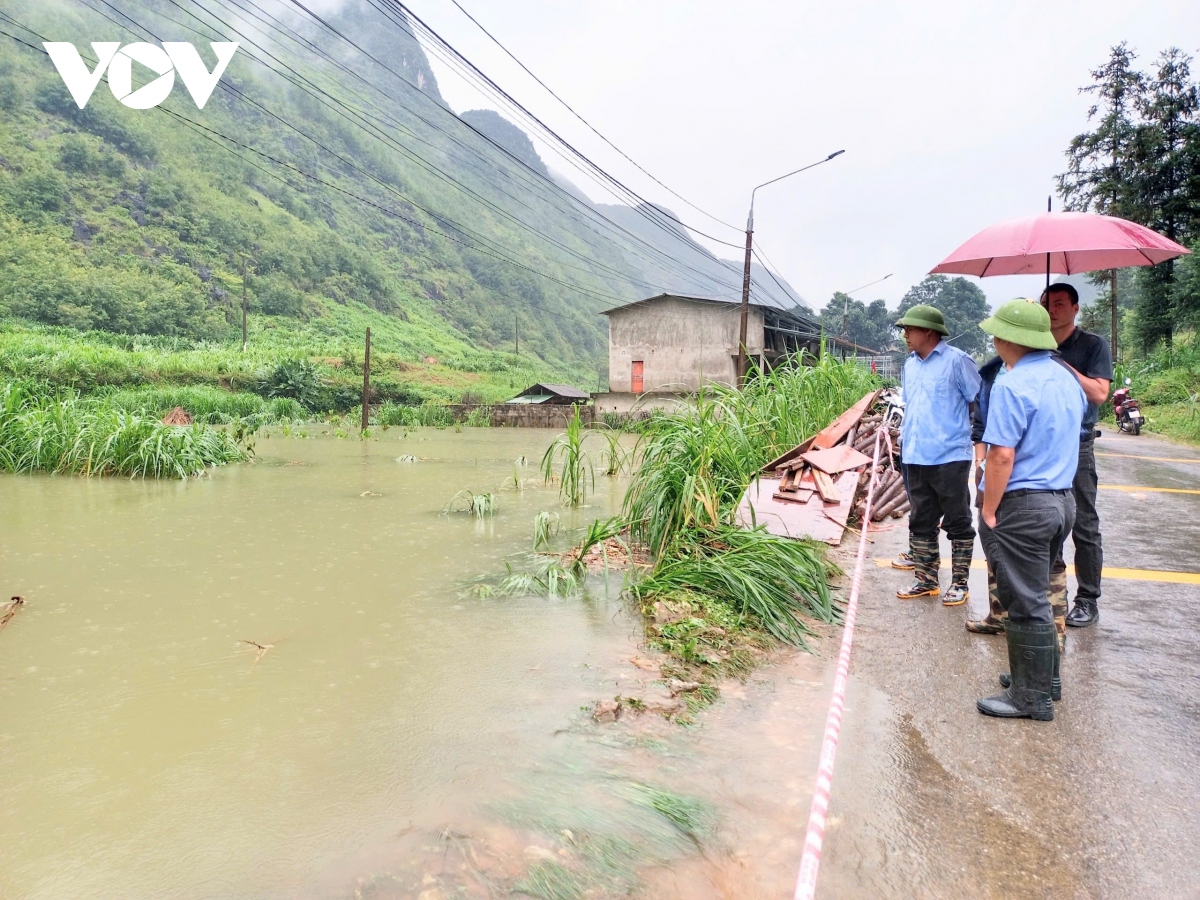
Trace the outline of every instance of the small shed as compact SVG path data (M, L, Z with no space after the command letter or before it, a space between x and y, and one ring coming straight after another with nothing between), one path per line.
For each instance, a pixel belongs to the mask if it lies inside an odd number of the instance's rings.
M590 394L568 385L539 383L533 385L506 402L510 404L541 404L561 406L565 405L586 404L592 399Z

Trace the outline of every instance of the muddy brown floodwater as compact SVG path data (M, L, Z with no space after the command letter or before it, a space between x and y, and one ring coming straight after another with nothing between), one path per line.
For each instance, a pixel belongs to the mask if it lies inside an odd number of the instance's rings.
M584 598L484 598L464 593L465 580L498 572L529 549L536 511L555 509L569 532L616 510L625 485L599 476L590 508L567 512L538 477L536 463L553 435L543 431L394 429L371 441L259 436L259 461L184 484L37 476L0 478L0 590L29 600L0 637L0 896L29 898L455 897L525 891L535 896L622 895L634 889L652 896L774 896L793 878L824 709L825 662L791 653L778 669L727 688L724 701L687 729L647 715L609 727L592 724L587 709L595 700L635 692L658 676L634 666L642 627L619 600L619 579L595 579ZM439 512L462 489L497 492L500 513L486 520ZM499 488L515 475L524 489Z

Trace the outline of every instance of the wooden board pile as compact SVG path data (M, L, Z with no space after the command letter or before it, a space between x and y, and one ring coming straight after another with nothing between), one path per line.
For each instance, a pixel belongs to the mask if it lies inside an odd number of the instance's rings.
M738 522L744 527L765 526L768 532L784 537L815 539L834 545L840 543L852 515L861 520L876 435L886 419L886 406L879 403L879 390L866 395L826 428L767 465L745 493L738 508ZM872 520L877 521L888 515L902 515L907 508L907 497L899 477L898 430L890 425L882 439L879 461L881 481L876 490Z

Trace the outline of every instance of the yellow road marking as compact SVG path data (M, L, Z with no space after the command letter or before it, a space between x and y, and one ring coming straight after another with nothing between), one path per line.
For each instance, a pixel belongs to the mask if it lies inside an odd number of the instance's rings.
M1095 456L1141 460L1160 461L1183 463L1191 463L1200 464L1200 458L1169 458L1150 456L1146 456L1101 452L1096 452Z
M1101 577L1117 580L1125 580L1185 584L1200 584L1200 573L1159 570L1150 570L1104 566ZM884 568L890 567L891 558L875 557L874 560L877 567ZM984 560L976 559L972 561L971 569L986 570L987 566ZM951 569L950 561L942 560L941 569ZM1075 567L1067 565L1067 573L1073 575Z
M1097 487L1107 490L1115 490L1130 493L1155 492L1186 494L1196 495L1200 494L1200 489L1190 489L1168 488L1152 487L1132 485L1111 485L1101 484Z

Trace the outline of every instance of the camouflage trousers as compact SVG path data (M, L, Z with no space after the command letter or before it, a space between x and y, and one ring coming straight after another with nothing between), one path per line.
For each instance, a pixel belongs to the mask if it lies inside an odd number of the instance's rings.
M1057 632L1060 653L1064 648L1066 634L1067 590L1066 565L1061 557L1051 566L1048 597ZM989 611L983 622L988 625L1003 626L1007 619L1007 613L1001 605L998 593L997 584L992 567L989 561L987 570L989 605Z

